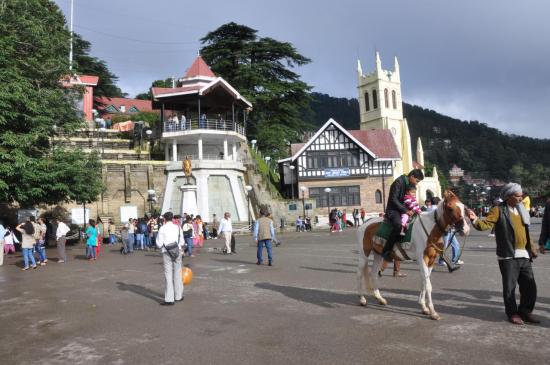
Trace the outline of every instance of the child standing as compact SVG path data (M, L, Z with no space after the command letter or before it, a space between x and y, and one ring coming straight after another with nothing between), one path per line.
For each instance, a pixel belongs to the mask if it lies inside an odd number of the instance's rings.
M15 254L15 248L14 244L19 242L17 238L9 226L6 230L6 234L4 238L4 255L6 255L11 252Z
M420 214L421 210L416 199L416 185L409 185L406 190L404 197L404 204L408 210L412 210L416 214ZM401 214L401 219L402 229L400 234L403 236L406 234L409 218L408 214Z

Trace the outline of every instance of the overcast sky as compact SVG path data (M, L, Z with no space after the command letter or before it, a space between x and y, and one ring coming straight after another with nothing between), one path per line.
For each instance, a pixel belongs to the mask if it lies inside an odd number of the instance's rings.
M478 120L505 132L550 139L550 3L545 1L473 0L388 0L382 1L360 0L279 0L275 1L245 0L186 1L182 0L74 0L75 5L74 30L92 43L92 54L106 61L109 67L119 78L119 86L131 96L147 90L153 80L174 76L181 77L194 59L200 46L199 39L222 24L232 21L257 29L260 35L290 42L304 55L312 59L312 63L297 70L316 91L340 97L357 97L356 60L361 59L364 73L374 70L374 50L379 49L384 69L393 67L393 57L397 56L400 62L403 97L405 101L465 120ZM69 19L70 0L55 0Z

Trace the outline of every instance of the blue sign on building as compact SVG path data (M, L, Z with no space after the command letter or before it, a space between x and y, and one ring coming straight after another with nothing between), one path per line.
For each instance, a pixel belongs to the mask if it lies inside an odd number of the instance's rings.
M346 177L350 176L350 169L348 168L338 168L336 169L325 169L325 177L329 178L342 177Z

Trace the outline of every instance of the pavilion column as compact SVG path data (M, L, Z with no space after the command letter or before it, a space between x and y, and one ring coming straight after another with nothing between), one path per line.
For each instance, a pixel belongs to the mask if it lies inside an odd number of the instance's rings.
M227 160L228 158L228 143L227 139L224 139L223 149L224 153L224 160Z
M201 136L198 140L198 159L201 160L203 159L203 141Z
M165 161L169 161L170 160L169 149L169 148L168 144L165 144Z
M232 145L232 157L234 161L237 161L237 147L235 141Z
M172 161L177 161L178 154L177 149L177 141L174 139L172 142Z

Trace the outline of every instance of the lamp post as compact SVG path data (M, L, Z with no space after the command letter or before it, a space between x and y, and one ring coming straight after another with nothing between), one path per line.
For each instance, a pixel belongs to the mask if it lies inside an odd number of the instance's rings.
M252 148L256 153L256 147L257 141L258 140L254 139L252 140L251 141Z
M147 189L148 197L147 201L148 200L150 204L149 209L150 207L149 211L150 215L152 215L153 209L153 202L156 201L156 194L155 190L151 189L149 189L148 191Z
M294 199L294 173L295 167L294 165L290 165L289 167L291 174L291 199Z
M269 156L265 156L264 160L266 161L267 166L268 170L268 174L267 178L268 180L268 184L267 184L270 195L271 197L271 183L270 179L271 173L270 163L271 157Z
M251 216L250 211L251 213L250 204L250 195L253 189L253 187L249 185L246 185L245 188L247 192L247 198L248 216L248 224L251 230Z
M149 160L151 160L151 138L153 131L151 129L147 129L145 133L146 133L147 138L149 142L148 151L149 149Z
M327 200L328 214L330 217L330 196L331 188L328 187L324 189L324 192L327 193Z
M305 193L306 187L301 185L300 190L302 194L303 213L303 214L304 220L306 216L305 207Z

